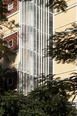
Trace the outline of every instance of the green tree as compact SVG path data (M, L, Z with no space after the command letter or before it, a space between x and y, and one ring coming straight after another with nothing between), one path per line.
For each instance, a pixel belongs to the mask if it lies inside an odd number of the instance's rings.
M55 58L56 62L57 60L59 64L60 62L63 63L70 63L75 62L77 54L77 39L76 35L77 31L77 25L74 23L72 26L72 28L65 29L65 31L61 32L56 32L54 36L53 34L50 38L50 42L49 49L48 53L49 55L52 59Z
M5 0L0 0L0 22L5 21L7 21L8 20L6 14L9 13L8 9L6 8L7 4L5 4Z
M74 82L72 82L72 80L59 81L57 80L50 80L52 81L47 81L41 86L37 88L29 94L27 95L29 96L25 96L16 92L9 93L5 92L4 95L5 96L0 96L0 115L3 116L57 116L55 115L60 116L76 116L77 112L77 111L74 106L71 105L73 104L68 101L70 97L74 94ZM70 94L71 91L71 96Z
M7 87L7 79L10 75L10 78L14 78L12 74L13 72L11 71L15 70L16 70L16 69L12 67L13 68L2 68L2 64L0 64L0 94L3 95L4 95L4 92L9 90L10 88L11 87ZM14 85L14 89L16 86L17 85Z

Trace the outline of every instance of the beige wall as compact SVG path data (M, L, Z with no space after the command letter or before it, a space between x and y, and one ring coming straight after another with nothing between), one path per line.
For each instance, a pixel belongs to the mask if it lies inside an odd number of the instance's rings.
M76 7L74 7L69 9L65 12L62 12L58 14L57 13L54 17L55 20L54 21L55 28L54 26L56 32L64 31L67 27L68 28L73 27L71 26L75 21L76 23ZM56 74L55 78L56 77L66 78L72 76L71 73L76 72L76 63L72 63L68 64L67 63L63 64L62 63L58 64L57 63L54 59L54 74ZM66 0L69 6L70 5L71 5L75 3L77 1L75 0L67 0L69 1ZM72 71L73 70L75 71Z
M65 31L65 29L73 28L72 24L73 25L75 22L76 24L76 21L72 21L74 22L71 22L68 24L63 25L58 28L55 29L55 32L58 32Z
M68 63L63 64L59 63L61 64L57 64L57 62L54 62L54 74L56 74L55 78L56 77L58 77L58 76L62 78L62 79L64 78L68 78L68 77L73 75L70 75L76 71L76 64L74 63L66 64Z
M67 2L67 6L69 6L77 2L75 1L77 0L64 0Z
M19 14L18 13L8 18L8 22L7 21L3 29L4 35L5 36L19 29L13 26L14 28L11 30L6 27L7 24L9 24L7 23L13 20L15 20L15 24L16 24L20 21L18 20L19 18Z
M68 24L72 22L76 21L76 7L74 7L68 10L66 11L68 12L62 12L56 15L55 16L55 21L54 19L55 25L55 30L56 28L60 28L60 27Z

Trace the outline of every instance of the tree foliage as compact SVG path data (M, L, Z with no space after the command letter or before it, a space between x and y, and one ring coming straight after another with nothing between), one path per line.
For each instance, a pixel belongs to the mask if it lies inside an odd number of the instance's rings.
M67 6L67 4L65 0L49 0L49 2L45 5L51 8L57 9L55 10L57 11L61 11L59 10L65 11L65 10Z
M0 59L2 59L2 58L7 62L9 62L10 61L9 56L16 55L16 54L7 47L7 42L1 38L0 39Z
M75 62L77 54L77 39L76 38L77 28L76 24L71 25L74 27L70 28L69 28L62 32L56 32L56 34L52 36L51 35L49 49L48 53L49 55L52 59L55 58L56 62L57 60L59 64L60 62L63 63L68 63Z
M74 93L74 83L72 83L72 80L67 81L69 80L62 81L55 80L51 81L47 81L41 86L37 88L29 94L27 95L29 96L25 96L21 94L13 92L9 94L10 93L5 93L5 95L4 96L0 96L0 115L3 116L57 116L55 115L60 116L76 116L77 112L74 106L72 106L72 102L71 104L68 100ZM71 96L69 92L73 93L71 94Z
M5 21L7 21L7 17L6 14L9 13L8 9L6 8L7 4L3 1L5 0L0 0L0 22Z
M16 88L16 86L14 82L14 87L8 86L7 85L8 81L7 83L7 78L9 77L13 79L15 78L12 71L16 69L14 67L10 68L11 67L7 68L9 67L5 68L2 68L2 64L0 64L0 95L4 95L4 92L9 90L10 88L12 90Z

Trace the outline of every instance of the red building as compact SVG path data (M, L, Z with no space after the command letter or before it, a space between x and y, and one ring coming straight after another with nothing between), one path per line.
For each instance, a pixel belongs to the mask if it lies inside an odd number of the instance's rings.
M7 8L9 12L6 14L7 16L8 21L7 21L2 24L2 28L1 32L4 36L3 35L3 39L7 41L7 47L11 50L16 53L16 56L12 56L12 58L10 55L10 61L11 62L7 63L4 61L3 60L2 66L4 69L11 68L12 70L11 74L10 72L6 74L5 85L5 89L9 89L7 88L13 89L17 88L17 83L18 75L17 71L18 67L18 61L17 63L18 59L19 41L18 35L19 37L19 28L14 27L15 25L19 23L19 4L18 0L6 0L5 3L6 4L7 4L6 8ZM12 25L13 27L12 29L10 28L11 24L10 22L12 21L15 23Z

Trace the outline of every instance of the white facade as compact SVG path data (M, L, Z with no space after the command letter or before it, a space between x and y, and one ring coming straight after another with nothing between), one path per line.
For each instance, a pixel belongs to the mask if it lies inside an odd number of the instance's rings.
M50 7L46 7L46 2L47 4L48 0L45 0L43 4L40 4L40 0L34 0L30 1L24 2L20 2L20 26L19 43L19 59L20 57L19 64L19 76L20 86L19 84L20 91L22 91L27 94L29 92L34 89L34 88L36 85L38 80L38 76L41 74L48 75L49 73L49 58L47 57L45 57L45 49L49 43L48 39L52 32L52 14L50 9L48 8ZM36 77L37 79L34 78Z

